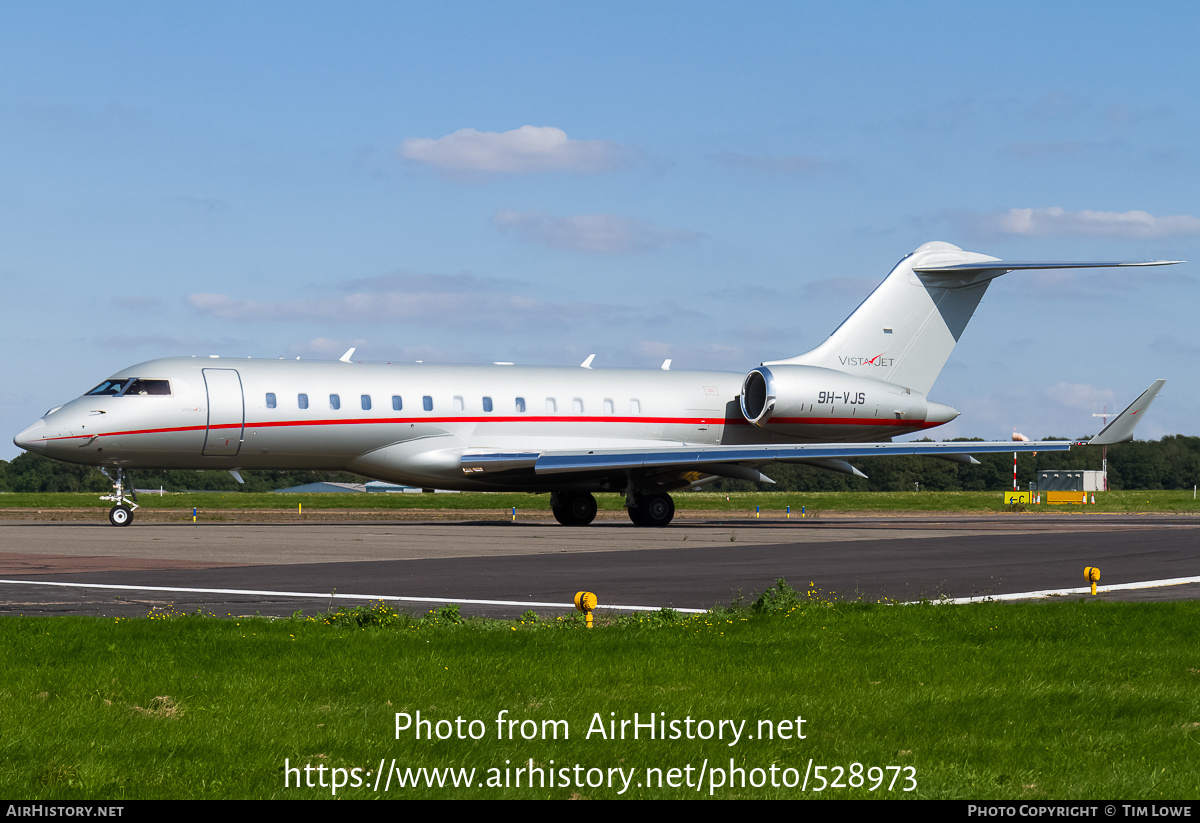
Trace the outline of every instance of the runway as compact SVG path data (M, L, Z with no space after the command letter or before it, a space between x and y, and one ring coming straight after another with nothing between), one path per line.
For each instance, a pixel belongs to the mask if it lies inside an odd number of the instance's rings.
M1104 586L1200 576L1200 517L1181 515L1073 515L903 516L755 520L682 516L668 529L645 529L620 521L599 521L588 528L566 528L548 522L464 521L363 521L251 524L141 522L127 528L80 522L0 521L0 579L20 582L0 583L0 614L146 615L153 608L199 609L219 615L310 613L363 602L340 599L344 595L423 598L397 604L413 612L459 602L463 613L515 617L534 604L569 603L579 589L597 593L601 604L702 609L753 597L782 577L801 592L812 588L829 598L897 601L990 596L1083 586L1085 565L1102 569L1100 600L1167 600L1200 598L1200 583L1105 592ZM209 590L188 592L93 588L89 585ZM66 587L27 585L35 581L73 584ZM504 605L470 604L466 601L504 601ZM538 605L534 610L548 615L556 610Z

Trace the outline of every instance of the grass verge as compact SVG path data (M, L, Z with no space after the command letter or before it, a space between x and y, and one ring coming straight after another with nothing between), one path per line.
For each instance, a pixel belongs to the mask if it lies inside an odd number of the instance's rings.
M1200 653L1194 639L1200 604L1057 603L893 606L829 601L777 586L751 606L686 618L670 611L608 620L589 632L574 619L461 620L452 607L414 618L381 606L279 620L160 614L148 619L6 618L0 622L1 712L0 796L45 800L163 798L339 798L890 797L997 799L1196 798L1200 792L1195 756L1200 740ZM392 785L374 789L381 763Z

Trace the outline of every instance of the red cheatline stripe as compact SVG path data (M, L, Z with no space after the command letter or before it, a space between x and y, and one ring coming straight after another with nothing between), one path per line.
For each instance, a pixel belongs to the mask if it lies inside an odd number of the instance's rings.
M63 440L198 431L209 429L222 429L357 425L381 425L459 423L603 423L689 425L748 425L748 421L735 419L675 418L671 417L557 416L499 416L323 419L307 420L261 421L242 424L233 423L202 426L170 427L84 434L44 439L44 442ZM914 427L929 428L940 424L914 420L897 420L890 418L809 418L772 418L770 424L780 425Z

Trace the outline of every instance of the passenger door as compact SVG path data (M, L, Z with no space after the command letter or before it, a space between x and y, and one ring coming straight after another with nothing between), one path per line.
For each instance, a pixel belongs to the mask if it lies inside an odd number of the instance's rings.
M243 437L244 423L244 403L242 386L238 372L233 369L203 369L208 401L208 416L206 438L202 454L206 456L232 456L238 454Z

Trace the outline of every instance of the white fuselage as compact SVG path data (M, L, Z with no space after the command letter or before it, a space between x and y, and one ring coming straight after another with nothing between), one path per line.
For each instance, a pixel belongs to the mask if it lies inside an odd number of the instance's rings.
M793 366L788 417L775 417L768 428L749 424L739 402L745 375L723 372L528 367L508 365L471 366L206 358L157 359L123 370L108 380L121 394L88 394L52 410L15 438L18 445L63 461L120 468L311 469L347 470L383 480L452 489L552 489L567 486L597 490L613 488L614 478L541 478L526 472L471 477L460 464L463 453L644 448L657 446L876 441L946 422L926 419L923 407L899 407L900 387L823 368Z
M204 358L173 358L149 361L120 372L76 400L50 411L14 438L15 445L64 461L116 469L109 520L127 526L137 503L123 495L128 469L329 469L425 487L454 489L550 491L555 517L565 525L586 525L595 517L594 491L624 492L631 520L637 525L667 525L674 513L669 491L723 477L763 481L759 468L774 461L803 463L860 475L847 459L888 454L918 454L968 460L955 443L880 443L893 437L934 427L956 418L957 410L926 398L991 281L1011 270L1157 265L1176 262L1006 262L935 240L904 256L876 288L819 347L794 357L764 363L744 374L726 372L368 363L337 362ZM1067 444L978 443L969 448L973 453L1066 448ZM1137 401L1150 403L1155 387Z

